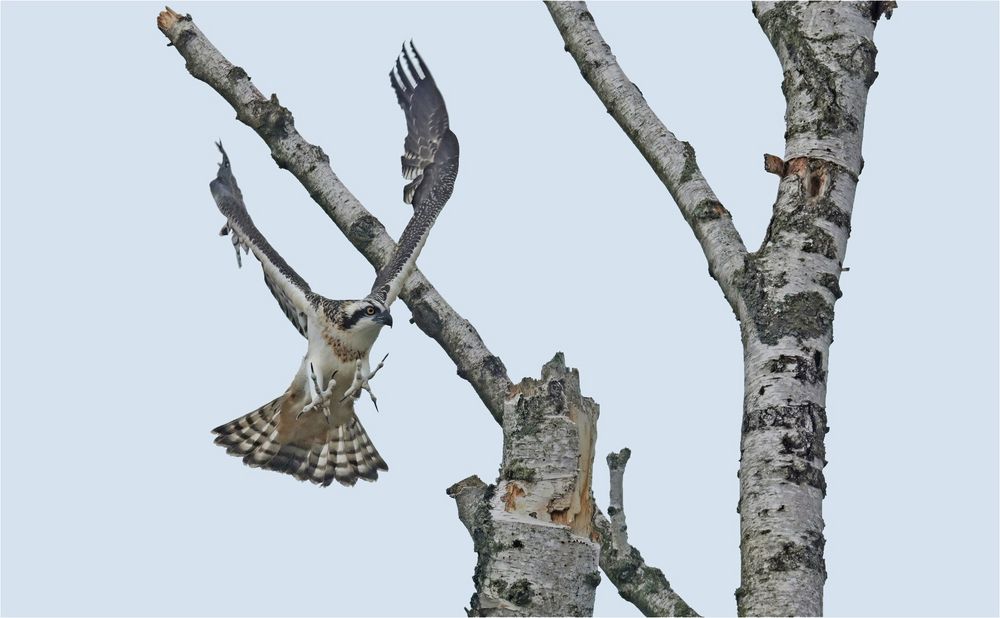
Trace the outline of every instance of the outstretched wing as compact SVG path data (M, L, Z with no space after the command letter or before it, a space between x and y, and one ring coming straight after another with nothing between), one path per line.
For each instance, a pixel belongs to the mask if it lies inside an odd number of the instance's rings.
M387 306L394 301L413 268L417 257L437 216L451 195L458 170L459 146L457 138L450 129L446 106L434 80L412 43L404 45L389 78L407 122L407 135L404 141L404 153L401 159L403 177L411 181L404 189L404 202L414 205L414 213L400 239L395 253L379 273L369 296L384 302Z
M230 162L220 141L217 145L223 157L217 176L210 184L210 189L219 209L228 221L221 231L221 235L231 234L238 264L242 265L240 250L252 252L262 265L265 283L290 321L303 336L307 336L308 317L314 314L312 299L314 295L307 284L270 245L254 224L247 211L240 190L232 173Z

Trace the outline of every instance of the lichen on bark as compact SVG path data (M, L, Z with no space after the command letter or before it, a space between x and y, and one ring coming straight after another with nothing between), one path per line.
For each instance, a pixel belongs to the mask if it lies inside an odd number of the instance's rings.
M598 408L593 401L581 395L578 371L567 368L561 352L542 368L541 379L526 378L512 388L503 411L504 444L500 474L494 490L483 493L474 509L459 505L459 516L470 530L478 557L470 615L483 616L508 615L587 615L592 614L599 547L592 539L594 506L590 490Z

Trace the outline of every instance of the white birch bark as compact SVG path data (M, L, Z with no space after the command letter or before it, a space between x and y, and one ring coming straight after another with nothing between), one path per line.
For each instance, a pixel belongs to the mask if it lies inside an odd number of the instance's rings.
M839 281L849 233L855 190L862 166L861 147L868 90L875 78L873 33L877 17L872 3L770 3L755 3L754 12L777 53L784 75L782 90L786 99L786 161L772 220L761 248L750 257L738 280L747 311L741 323L744 344L745 392L740 477L742 580L737 596L740 614L821 615L823 587L826 578L822 511L825 483L826 390L835 301L841 296Z
M753 11L776 51L783 69L786 101L786 161L768 156L765 168L782 176L772 221L761 249L748 254L728 215L698 172L691 147L678 141L660 121L619 66L584 3L546 3L581 73L669 190L704 249L710 270L739 318L744 348L745 390L740 472L742 580L736 595L740 615L820 615L825 572L822 501L825 491L826 376L832 339L833 304L841 295L839 284L857 181L862 167L861 141L868 90L875 78L873 31L880 14L890 15L895 3L756 2Z
M487 487L474 476L448 489L458 504L459 517L469 530L479 557L474 577L476 591L472 596L469 616L592 616L596 586L600 583L598 559L600 546L591 537L594 506L590 491L598 410L596 402L581 395L578 371L566 367L561 352L542 368L541 380L526 378L514 387L504 406L503 428L504 438L502 463L498 483Z
M738 293L731 284L733 274L742 267L746 250L728 212L714 193L697 164L694 148L689 143L678 140L647 104L643 95L621 68L584 2L564 2L546 1L546 5L565 43L565 49L573 56L584 78L594 90L611 115L637 147L671 195L700 243L707 259L711 276L718 281L727 300L737 312Z

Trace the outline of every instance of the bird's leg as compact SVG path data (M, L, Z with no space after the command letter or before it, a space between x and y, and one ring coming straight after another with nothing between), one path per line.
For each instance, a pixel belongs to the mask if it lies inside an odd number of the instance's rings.
M237 263L240 268L242 267L242 260L240 251L241 247L245 253L249 253L249 245L241 239L238 233L236 233L230 226L228 222L220 229L219 236L226 236L232 233L231 238L236 254Z
M296 419L318 407L322 406L323 413L329 423L330 417L330 409L329 402L332 397L334 389L336 385L335 376L337 372L334 371L325 389L321 389L313 364L310 362L310 379L312 383L312 387L311 391L312 401L307 405L297 414Z
M362 362L359 358L355 364L355 369L352 381L341 400L341 403L351 397L356 397L363 379Z
M320 387L313 363L310 362L310 376L312 384L314 389L312 393L312 398L314 402L321 397L322 390Z
M310 388L311 402L302 408L296 416L297 419L316 408L319 403L323 401L322 396L322 391L318 381L313 363L309 363L310 373L310 379L312 387Z
M360 392L362 389L368 392L375 408L378 410L377 399L371 390L369 382L384 365L384 362L388 355L387 353L375 368L375 369L369 372L365 372L362 367L362 361L359 359L356 363L355 375L351 384L341 401L345 400L352 396L356 398L360 396Z

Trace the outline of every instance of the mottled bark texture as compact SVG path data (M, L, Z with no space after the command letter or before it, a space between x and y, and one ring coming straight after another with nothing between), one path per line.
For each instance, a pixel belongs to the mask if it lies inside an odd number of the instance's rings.
M874 32L878 3L819 3L756 3L753 10L779 58L784 76L782 88L786 101L785 163L771 222L761 248L749 257L736 279L745 311L740 322L744 346L745 388L740 477L742 581L736 597L740 614L821 615L825 578L822 501L826 491L824 437L828 430L825 401L835 301L842 295L839 283L849 232L856 186L863 164L860 152L868 90L876 78Z
M234 108L240 121L256 131L268 146L278 167L290 171L355 247L378 271L393 254L396 244L379 221L362 205L333 172L329 158L320 147L310 144L295 129L292 112L281 105L276 94L266 98L254 85L244 69L229 62L198 29L189 15L180 15L169 8L158 15L157 26L186 61L186 67L191 75L212 87ZM415 269L399 295L412 312L414 321L421 330L438 342L456 365L458 375L470 383L496 421L501 423L503 402L511 383L501 359L490 352L474 327L451 307L419 270Z
M873 31L879 15L892 12L888 2L754 3L754 13L777 53L785 77L782 87L786 100L786 157L765 156L765 170L781 176L773 217L760 250L748 254L731 221L697 168L692 147L674 137L656 116L617 63L584 3L546 3L581 73L666 186L703 247L712 273L740 321L744 349L745 389L740 471L740 494L742 579L736 597L740 615L820 615L825 577L822 501L825 491L826 382L835 302L842 294L839 285L857 181L862 168L861 143L868 89L875 80Z
M608 510L610 521L600 512L595 512L594 527L600 531L601 547L600 563L603 570L615 584L621 596L633 604L646 616L697 616L693 609L674 591L661 570L647 565L638 550L629 544L623 498L623 483L625 467L632 453L626 448L618 452L609 454L607 458L610 474L610 498Z
M541 380L526 378L513 387L503 409L503 457L497 484L486 486L476 476L453 485L447 492L456 499L459 516L472 536L479 560L473 578L476 590L471 599L470 616L591 616L596 588L601 579L598 570L599 545L591 538L594 504L590 491L598 410L596 402L581 395L578 370L567 368L561 352L542 368Z

